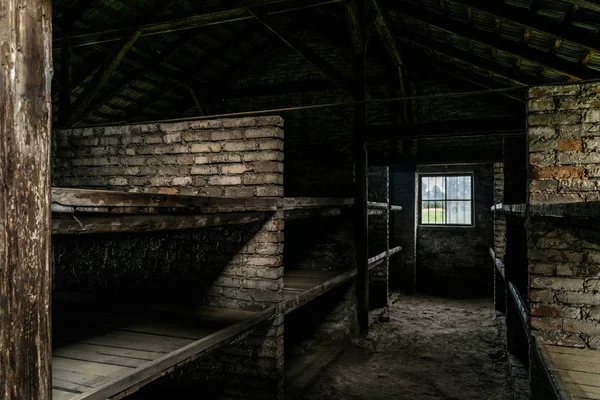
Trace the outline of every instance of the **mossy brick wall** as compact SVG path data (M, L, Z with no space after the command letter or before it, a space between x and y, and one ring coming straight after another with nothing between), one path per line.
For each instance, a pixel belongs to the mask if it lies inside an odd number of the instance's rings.
M368 217L369 229L369 257L375 256L389 249L389 222L390 214L389 210L382 210L384 213L380 215L371 215ZM369 290L370 306L373 308L385 307L388 303L389 289L389 259L385 261L371 270L369 276L370 284ZM367 171L368 185L368 201L389 203L389 167L375 166L370 166Z
M600 83L534 87L529 90L527 139L529 157L528 204L565 203L597 201L600 194ZM567 227L550 222L529 218L526 225L528 246L531 323L532 334L547 342L560 345L600 349L600 246L572 233Z

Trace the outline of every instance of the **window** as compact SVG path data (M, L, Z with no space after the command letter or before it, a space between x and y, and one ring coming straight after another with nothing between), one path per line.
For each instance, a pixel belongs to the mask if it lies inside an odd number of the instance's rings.
M450 225L469 226L473 225L473 214L472 175L420 175L419 179L420 187L420 223L423 225Z

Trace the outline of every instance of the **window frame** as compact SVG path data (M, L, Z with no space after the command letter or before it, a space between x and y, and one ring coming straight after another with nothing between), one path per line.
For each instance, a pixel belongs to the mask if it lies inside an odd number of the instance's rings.
M418 173L417 180L418 188L417 186L418 194L418 226L427 227L458 228L470 228L475 227L475 202L474 179L474 172L454 172L450 173L440 172L428 172L426 173ZM470 200L462 199L454 199L448 200L445 193L445 198L442 200L446 205L448 201L471 201L471 224L439 223L423 223L422 221L423 201L433 201L431 200L422 200L422 177L442 177L445 179L448 177L462 177L465 176L471 176L471 195Z

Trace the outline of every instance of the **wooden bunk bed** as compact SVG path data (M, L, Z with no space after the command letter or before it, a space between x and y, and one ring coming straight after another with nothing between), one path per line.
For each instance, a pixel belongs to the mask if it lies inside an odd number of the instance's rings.
M259 312L209 307L193 307L178 305L166 305L154 306L130 299L124 300L107 299L100 304L89 295L59 293L55 295L52 370L53 399L60 400L120 399L136 391L143 386L183 365L226 345L237 341L245 337L263 322L275 316L275 306Z

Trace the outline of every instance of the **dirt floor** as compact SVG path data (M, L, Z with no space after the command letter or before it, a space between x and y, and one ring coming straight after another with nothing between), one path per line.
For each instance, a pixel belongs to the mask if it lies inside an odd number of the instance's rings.
M412 296L393 294L389 311L389 321L376 323L366 339L354 341L339 360L302 399L307 400L405 400L506 400L512 398L509 382L507 361L501 348L501 341L491 299L445 299L416 295Z

